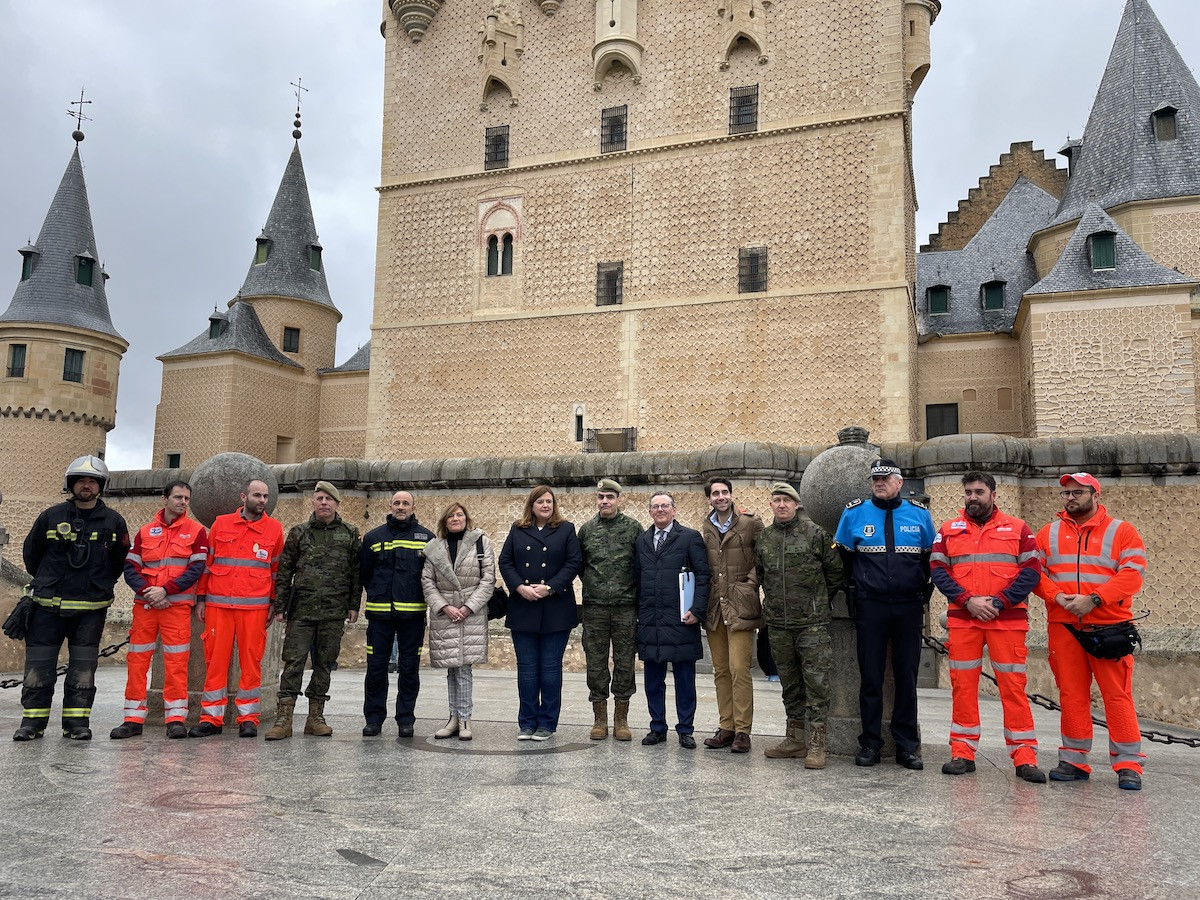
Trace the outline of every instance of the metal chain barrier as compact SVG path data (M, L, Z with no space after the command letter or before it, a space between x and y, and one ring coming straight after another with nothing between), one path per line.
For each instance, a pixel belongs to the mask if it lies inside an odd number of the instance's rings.
M1200 749L1200 738L1186 738L1156 730L1139 731L1142 737L1152 742L1166 744L1180 744L1195 749ZM1053 711L1061 711L1062 707L1053 699L1037 693L1025 694L1030 701L1045 709ZM948 649L942 641L928 634L922 634L922 642L940 655L948 655ZM1094 724L1107 729L1106 720L1094 715L1090 718ZM981 671L982 676L997 685L996 677L986 671Z
M110 657L114 655L129 643L129 638L118 644L111 645L99 650L98 657ZM0 689L9 689L18 687L23 684L23 678L15 678L13 679L0 680ZM65 663L57 668L56 673L60 676L65 675L68 667Z

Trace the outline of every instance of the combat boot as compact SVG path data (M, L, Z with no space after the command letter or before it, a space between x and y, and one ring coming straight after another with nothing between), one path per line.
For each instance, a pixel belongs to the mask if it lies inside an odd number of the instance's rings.
M593 707L595 719L589 735L592 740L604 740L608 735L607 712L607 700L592 703Z
M826 764L826 724L815 724L810 726L809 733L808 749L805 759L804 768L809 769L823 769Z
M293 716L296 698L279 698L277 705L277 716L273 727L265 733L264 740L272 741L290 738L293 733Z
M629 707L629 700L624 701L619 700L615 701L613 724L613 736L616 741L632 741L632 735L627 722Z
M326 722L324 716L325 700L310 699L308 707L308 713L303 734L328 737L333 735L333 730Z
M788 758L805 758L807 751L807 747L804 740L804 724L802 720L792 720L788 719L785 738L778 744L764 750L764 755L769 758L777 759Z

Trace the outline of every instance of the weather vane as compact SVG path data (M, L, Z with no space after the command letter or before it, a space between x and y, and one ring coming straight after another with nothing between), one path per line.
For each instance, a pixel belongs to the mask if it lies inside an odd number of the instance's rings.
M310 90L302 86L302 77L298 77L296 81L288 83L295 88L296 108L293 136L297 140L301 138L302 134L300 130L301 122L301 92L307 92Z
M91 121L91 118L85 115L83 109L83 105L89 105L94 101L84 100L84 88L81 87L81 91L79 100L74 100L69 102L69 107L77 107L73 109L70 108L66 111L69 116L76 119L77 127L72 136L76 143L80 142L84 139L84 135L81 129L83 121Z

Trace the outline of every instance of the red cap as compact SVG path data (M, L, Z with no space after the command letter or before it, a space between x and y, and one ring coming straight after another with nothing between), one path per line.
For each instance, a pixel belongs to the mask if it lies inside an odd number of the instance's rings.
M1074 481L1081 485L1092 489L1096 494L1100 494L1101 490L1100 483L1095 477L1088 473L1084 472L1062 475L1059 480L1060 486L1065 486L1070 481Z

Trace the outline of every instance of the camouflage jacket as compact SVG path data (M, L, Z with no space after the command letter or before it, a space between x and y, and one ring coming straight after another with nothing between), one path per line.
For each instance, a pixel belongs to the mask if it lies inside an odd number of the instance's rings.
M812 521L799 515L788 524L773 523L762 531L755 545L756 569L764 596L764 617L768 627L801 627L828 623L831 618L831 601L843 582L843 564L828 534Z
M613 519L605 520L597 514L579 529L578 535L583 557L583 567L581 572L583 603L608 606L633 605L636 601L635 543L643 527L628 515L619 512Z
M337 514L329 524L321 523L314 514L307 522L291 528L286 539L279 564L274 612L284 612L292 619L315 620L344 619L350 610L359 610L361 595L359 564L362 544L357 528L347 524Z

